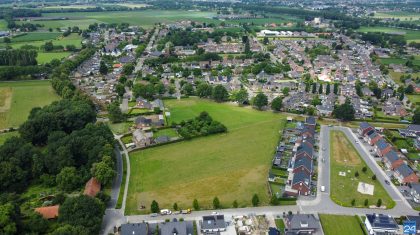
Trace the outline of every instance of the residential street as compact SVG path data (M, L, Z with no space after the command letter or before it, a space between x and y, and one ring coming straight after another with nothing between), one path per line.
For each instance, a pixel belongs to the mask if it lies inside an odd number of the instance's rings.
M272 215L280 215L289 211L303 213L319 213L349 215L363 215L369 213L382 213L394 216L409 215L418 215L418 211L413 210L394 185L388 185L384 183L385 178L387 177L380 167L375 163L373 158L362 143L356 145L357 136L352 132L350 128L336 126L332 128L322 124L319 136L319 146L318 183L318 194L314 200L298 200L297 206L277 206L255 207L204 211L196 211L190 214L182 215L171 215L152 217L149 215L142 215L122 216L123 213L117 213L109 210L104 219L103 226L106 226L102 234L107 234L113 226L128 222L133 223L147 221L158 221L175 218L181 218L192 220L200 220L202 216L211 214L214 211L224 215L228 218L234 215L261 214ZM339 130L344 132L367 164L375 174L393 200L397 203L394 208L387 210L380 209L354 208L343 207L336 204L330 199L330 130ZM326 188L325 192L321 192L320 188L323 184ZM128 177L126 183L126 189L128 186ZM123 207L125 207L125 201L124 199ZM127 171L129 176L129 167ZM127 190L124 195L125 199ZM105 218L107 221L105 224Z

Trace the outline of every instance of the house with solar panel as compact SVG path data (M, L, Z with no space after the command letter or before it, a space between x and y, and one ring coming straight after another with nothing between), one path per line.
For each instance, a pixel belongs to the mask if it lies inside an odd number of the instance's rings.
M394 218L389 215L381 214L366 214L366 218L364 222L367 230L369 234L374 235L380 235L385 234L389 235L398 234L399 228L398 224L397 223L394 219Z

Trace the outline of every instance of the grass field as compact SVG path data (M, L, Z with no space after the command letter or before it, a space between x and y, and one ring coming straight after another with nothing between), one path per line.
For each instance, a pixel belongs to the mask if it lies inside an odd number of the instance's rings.
M227 104L221 104L206 100L192 98L179 100L166 100L164 105L170 109L172 121L177 122L195 117L202 111L206 111L216 120L220 121L228 127L228 133L209 136L134 152L130 154L131 164L131 172L126 211L127 214L149 213L151 200L156 200L162 208L171 208L175 201L182 208L191 208L193 199L198 199L201 208L211 208L213 197L218 196L223 207L230 207L233 201L237 200L240 206L250 206L252 197L254 193L258 194L262 205L267 205L269 201L266 179L274 148L279 138L279 130L284 124L284 117L270 112L262 112ZM142 205L146 206L147 210L141 212L138 208Z
M376 12L374 16L374 18L382 18L380 19L387 18L391 18L398 19L401 21L413 21L420 20L420 15L413 12L404 12L398 11L396 12Z
M12 127L17 127L25 121L26 121L28 115L32 108L37 107L41 107L51 103L52 102L59 99L51 86L50 81L23 81L21 82L4 82L0 83L0 129Z
M208 22L212 21L211 17L217 14L214 12L187 11L165 10L143 10L145 11L101 12L83 12L61 13L46 13L42 15L46 17L67 17L81 28L87 27L86 20L93 20L99 23L130 23L130 25L139 25L147 28L152 27L155 23L162 22L162 23L173 22L181 20L187 20L204 21ZM66 27L68 24L65 19L58 22L63 25L58 27L56 21L43 21L45 28Z
M392 208L395 204L382 186L379 181L371 179L373 173L362 159L352 144L347 138L343 132L339 131L330 131L331 137L330 141L331 147L330 151L331 155L331 197L334 202L342 206L351 207L351 201L355 198L355 207L364 207L365 198L369 200L369 205L375 205L378 199L382 199L382 204L388 208ZM363 182L374 185L374 195L368 195L362 194L357 191L358 183ZM339 172L345 172L347 176L339 176ZM361 172L363 167L367 167L366 173ZM359 177L355 178L355 172L359 171Z
M179 137L179 136L176 131L176 130L172 128L168 128L166 129L162 129L157 131L153 133L153 137L155 138L161 136L175 137Z
M1 19L0 22L0 30L7 30L7 22L5 20Z
M334 215L321 214L319 215L322 227L325 235L338 235L336 234L345 235L364 235L364 233L360 225L358 219L354 216L352 216Z
M113 133L118 134L122 134L127 133L129 129L133 124L133 122L129 122L115 123L111 123L109 122L107 123Z
M2 145L7 139L13 137L13 136L17 136L20 134L16 131L12 132L0 133L0 145Z
M380 32L392 34L398 33L398 34L402 33L407 41L409 42L413 41L420 42L420 31L403 29L387 27L369 27L363 26L365 27L361 27L356 31L363 32Z
M21 47L25 45L31 45L37 47L39 50L41 46L45 44L45 42L52 41L54 45L58 46L59 45L60 45L64 47L67 45L74 45L78 48L81 48L81 38L82 37L77 34L73 33L67 37L58 36L53 39L45 39L41 40L33 41L27 41L13 42L9 44L11 47L16 49ZM6 46L6 44L1 41L0 44L0 48ZM51 34L56 35L55 33L51 33ZM21 37L25 37L27 36L23 36ZM47 38L47 36L43 37Z
M68 52L38 52L37 60L38 64L40 64L47 63L54 59L58 59L60 60L70 55L72 53Z
M416 94L412 94L414 95L406 95L408 98L413 104L420 105L420 95Z
M59 36L63 34L59 32L29 32L24 35L20 36L14 37L11 39L12 43L15 42L27 42L36 41L53 40L59 37Z

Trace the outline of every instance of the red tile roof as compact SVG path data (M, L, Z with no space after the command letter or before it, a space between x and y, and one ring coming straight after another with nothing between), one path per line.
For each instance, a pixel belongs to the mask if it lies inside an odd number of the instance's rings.
M35 211L42 215L44 219L54 219L58 217L59 209L59 205L54 205L56 206L51 206L35 208Z
M85 186L84 195L88 195L89 196L94 197L99 193L101 189L101 185L99 181L96 178L92 177L86 184Z

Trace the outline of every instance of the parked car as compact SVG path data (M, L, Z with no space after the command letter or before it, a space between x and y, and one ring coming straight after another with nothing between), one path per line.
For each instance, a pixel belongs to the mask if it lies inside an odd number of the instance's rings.
M385 180L385 183L388 185L390 185L390 182L387 180Z
M321 192L325 192L325 186L321 186Z
M157 217L159 215L157 213L154 213L150 214L150 217Z

